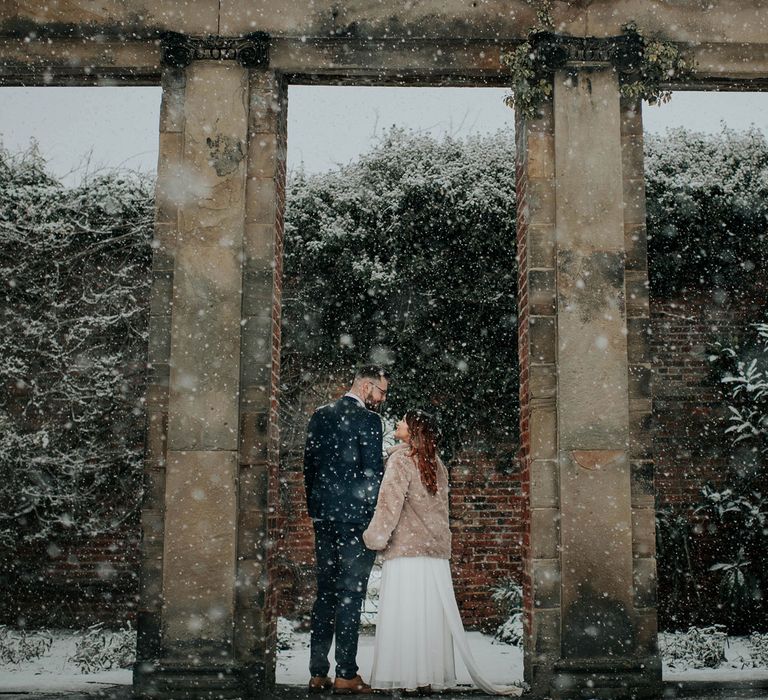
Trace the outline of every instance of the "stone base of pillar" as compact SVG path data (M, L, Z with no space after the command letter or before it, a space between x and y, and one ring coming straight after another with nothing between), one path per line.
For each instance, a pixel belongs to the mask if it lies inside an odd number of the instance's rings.
M649 657L644 659L629 660L595 659L569 659L556 662L551 683L550 693L552 700L583 700L587 698L595 700L634 700L657 699L663 696L662 685L661 660L657 657Z
M250 666L202 664L198 666L176 662L150 662L144 661L135 663L133 670L133 692L135 698L171 700L243 700L264 697L267 691L266 672L264 666L258 664Z

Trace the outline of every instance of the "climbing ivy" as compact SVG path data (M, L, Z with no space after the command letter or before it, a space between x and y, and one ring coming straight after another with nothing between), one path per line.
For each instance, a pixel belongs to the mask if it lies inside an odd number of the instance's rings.
M621 74L621 95L626 98L645 99L650 105L663 104L671 100L671 91L662 87L662 83L667 83L674 79L681 82L686 81L692 73L693 65L682 53L675 44L657 39L646 39L639 31L635 23L629 23L622 28L625 35L637 37L643 49L640 62L636 74Z
M692 64L674 43L655 39L648 39L640 33L635 23L627 23L622 29L629 51L618 42L612 48L621 64L620 77L620 90L623 97L633 99L644 99L651 105L667 103L671 97L671 92L661 86L674 79L678 82L685 82L692 73ZM552 97L552 71L564 58L564 52L546 44L556 43L560 36L550 31L554 24L551 13L551 1L541 2L536 17L536 24L529 33L527 40L510 52L502 55L501 62L509 71L511 78L511 91L504 99L506 104L528 119L535 118L538 107Z

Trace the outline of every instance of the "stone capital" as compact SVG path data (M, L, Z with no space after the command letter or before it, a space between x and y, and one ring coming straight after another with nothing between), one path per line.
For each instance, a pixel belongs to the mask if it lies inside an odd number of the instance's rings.
M269 64L269 34L262 32L256 32L240 37L226 37L211 35L204 37L194 37L175 32L166 32L161 35L162 59L164 65L180 68L184 68L195 60L233 60L248 68L266 68Z
M581 37L565 35L547 31L533 33L529 40L541 73L550 73L563 68L584 68L613 66L621 75L630 75L638 72L643 57L644 47L644 40L637 32L629 31L621 35L609 37Z

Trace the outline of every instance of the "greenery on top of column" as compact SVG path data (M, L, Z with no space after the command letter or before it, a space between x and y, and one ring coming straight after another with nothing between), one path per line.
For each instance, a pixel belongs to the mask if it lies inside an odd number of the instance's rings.
M623 25L622 36L606 39L571 37L554 33L550 0L543 0L537 13L537 23L529 32L527 40L510 52L501 55L501 64L507 67L511 76L511 92L505 96L505 103L526 118L535 118L538 106L553 97L552 78L555 70L565 66L569 59L567 46L587 45L591 42L600 47L606 61L610 61L619 74L621 96L632 99L643 99L652 105L666 103L671 97L671 91L663 86L671 82L684 83L691 75L692 65L675 44L664 40L645 37L634 22Z

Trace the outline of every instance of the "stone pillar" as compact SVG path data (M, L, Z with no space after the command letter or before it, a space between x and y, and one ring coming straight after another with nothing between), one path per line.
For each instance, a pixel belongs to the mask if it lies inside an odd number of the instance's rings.
M524 581L526 608L526 675L535 695L568 698L654 697L660 690L661 672L655 640L655 562L653 544L652 456L647 446L650 411L647 284L640 106L621 103L617 72L607 59L595 61L595 47L589 47L590 62L566 63L553 72L553 99L539 110L538 118L518 121L521 396L524 472L529 498L529 529L524 542Z
M273 584L270 539L275 531L275 503L278 496L278 410L283 232L283 216L285 201L287 114L287 85L280 77L267 70L252 70L250 76L249 128L244 251L240 426L240 499L235 654L240 663L249 669L250 687L254 690L273 683L275 670L276 626L272 615L276 608L276 588Z
M279 363L279 297L282 203L277 201L284 177L284 148L263 148L270 125L273 145L285 142L283 94L275 88L265 110L263 84L280 85L267 70L249 67L240 47L210 53L211 39L200 47L177 41L170 56L174 65L164 68L150 349L151 380L147 471L152 487L144 509L144 558L139 655L134 677L137 694L167 698L238 697L255 693L274 679L274 662L266 651L275 647L266 596L268 465L276 463L276 392ZM272 191L254 191L255 177L266 179L271 172Z

